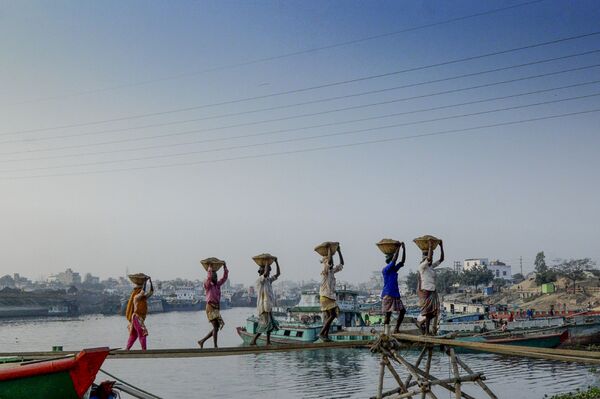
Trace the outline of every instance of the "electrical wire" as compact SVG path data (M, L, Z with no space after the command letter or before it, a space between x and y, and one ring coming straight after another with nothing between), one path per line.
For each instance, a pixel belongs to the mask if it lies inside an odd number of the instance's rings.
M261 112L278 110L313 104L374 94L442 82L492 73L550 62L576 57L599 53L600 49L594 50L530 62L458 75L450 77L442 78L395 86L338 96L324 98L290 104L274 106L245 111L222 114L182 120L150 124L139 126L112 129L90 132L65 134L46 137L30 138L22 138L0 141L0 144L25 142L46 141L67 138L113 133L123 131L128 131L156 127L172 126L173 125L244 115ZM549 75L535 75L535 77L541 77ZM568 73L574 70L567 70Z
M187 166L203 164L207 164L254 159L285 155L313 152L335 149L355 147L365 145L385 143L420 138L444 135L465 133L490 128L548 120L573 116L583 115L600 112L600 108L588 110L559 114L545 116L514 121L510 121L464 128L445 130L423 134L368 140L359 142L340 144L276 152L207 160L199 160L159 165L152 165L114 169L80 172L28 176L6 177L0 177L0 180L11 180L54 177L67 176L99 174L129 171Z
M2 135L11 134L18 134L97 125L106 123L137 119L170 114L184 112L223 105L227 105L249 101L305 92L315 90L386 77L443 66L481 59L523 50L546 46L589 37L600 35L600 31L597 31L588 33L576 35L528 45L487 53L461 58L415 67L407 68L390 72L366 76L350 79L290 90L214 103L154 112L93 121L39 128L29 129L2 133Z
M262 136L306 130L317 128L337 126L353 123L407 115L437 110L453 108L457 107L507 99L543 93L569 88L578 87L600 83L600 79L594 81L586 82L520 93L497 97L488 98L455 104L446 105L393 113L349 120L302 127L284 129L248 134L191 141L176 143L155 145L151 146L104 151L50 156L30 158L0 160L0 163L19 162L58 159L85 156L105 155L110 154L155 149L161 149L180 146L224 141Z
M105 88L92 90L83 91L75 93L35 99L19 102L13 104L20 104L53 100L98 93L145 85L190 77L212 72L230 69L273 61L326 50L357 44L419 30L447 24L518 8L540 3L547 0L536 0L494 9L486 11L448 19L441 21L416 26L396 31L374 35L352 40L335 43L328 45L301 50L268 57L261 58L220 66L205 69L190 73L184 73L161 78L113 86Z

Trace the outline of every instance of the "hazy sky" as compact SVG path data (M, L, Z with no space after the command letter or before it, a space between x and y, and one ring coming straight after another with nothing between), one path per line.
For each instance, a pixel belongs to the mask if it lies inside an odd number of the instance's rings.
M444 24L438 22L523 3L516 1L216 1L52 1L3 1L0 6L0 238L0 274L17 272L35 278L70 268L104 277L142 271L160 279L204 276L198 260L212 255L228 260L233 281L249 283L256 277L251 256L267 251L280 257L284 279L317 279L320 265L312 247L324 240L340 240L347 262L341 280L362 281L383 262L374 243L385 236L409 242L421 234L433 234L445 239L448 265L468 257L499 258L517 267L521 255L527 272L537 251L544 250L549 258L590 257L600 260L599 112L478 129L474 127L600 109L600 54L600 34L502 54L298 92L302 89L451 61L600 31L600 7L597 1L545 1ZM404 88L381 90L571 55L558 60ZM314 151L318 148L417 135L429 136ZM408 244L408 270L416 268L419 252L413 243ZM366 38L429 24L433 26L361 41ZM296 92L239 102L234 100L288 91ZM532 78L474 89L468 87L528 77ZM463 105L457 104L517 95L521 96ZM297 106L302 103L340 96L346 97Z

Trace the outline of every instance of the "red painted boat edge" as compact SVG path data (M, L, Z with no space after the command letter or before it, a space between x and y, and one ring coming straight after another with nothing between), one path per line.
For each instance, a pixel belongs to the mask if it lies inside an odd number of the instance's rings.
M25 365L4 370L0 370L0 381L6 381L62 372L69 372L75 390L78 396L82 397L93 382L102 364L110 352L108 347L98 348L86 349L77 354L74 358L57 360Z
M99 370L109 353L109 348L101 348L85 349L76 356L75 361L75 365L70 369L69 373L73 382L74 388L78 396L82 397L92 384L94 381Z

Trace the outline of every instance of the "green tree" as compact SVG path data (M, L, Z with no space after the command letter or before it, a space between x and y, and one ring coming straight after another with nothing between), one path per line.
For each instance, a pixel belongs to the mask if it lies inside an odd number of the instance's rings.
M551 282L556 281L556 271L548 267L545 260L545 255L543 251L537 254L534 262L536 275L536 284L540 285Z
M508 283L508 281L502 278L494 278L492 281L492 285L494 288L494 290L495 292L500 290L500 288L505 287Z
M406 278L406 283L408 288L410 292L415 293L417 289L418 283L418 272L410 271L412 272L409 272Z
M567 261L563 260L557 265L553 267L555 273L572 281L573 293L575 293L576 289L576 282L584 279L585 275L585 271L593 270L596 264L589 258L585 258L581 259L571 259Z
M476 289L478 289L479 285L486 285L490 283L494 278L494 273L485 266L478 265L471 268L463 271L459 277L461 284L471 286L475 286Z
M436 277L436 289L439 293L446 294L451 293L453 289L453 285L458 282L459 278L457 273L453 270L448 268L442 268L438 269Z

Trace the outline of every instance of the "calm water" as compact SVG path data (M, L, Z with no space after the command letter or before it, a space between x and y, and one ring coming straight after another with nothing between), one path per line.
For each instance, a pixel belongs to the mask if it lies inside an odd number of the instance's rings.
M378 370L378 358L366 350L327 350L210 358L170 360L161 359L151 360L110 360L105 363L104 369L135 385L166 399L185 399L201 397L228 398L365 398L375 394ZM553 394L586 387L599 382L599 378L585 366L543 361L511 358L482 354L460 355L474 371L484 371L488 384L500 398L542 398L546 394ZM74 320L62 320L0 321L0 351L19 351L50 350L53 345L62 345L65 350L78 350L84 347L106 346L123 347L127 337L126 321L121 316L92 316ZM149 316L147 324L150 331L149 348L193 347L209 328L203 312L193 313L169 313ZM253 309L237 308L223 311L226 325L220 336L220 346L238 346L241 342L233 327L242 325ZM439 378L450 377L450 367L447 357L437 355L432 364L432 372ZM466 384L464 390L476 397L484 397L476 386ZM439 399L454 397L449 393L438 391ZM394 388L394 380L387 378L385 387ZM415 360L417 353L407 353L406 358Z

